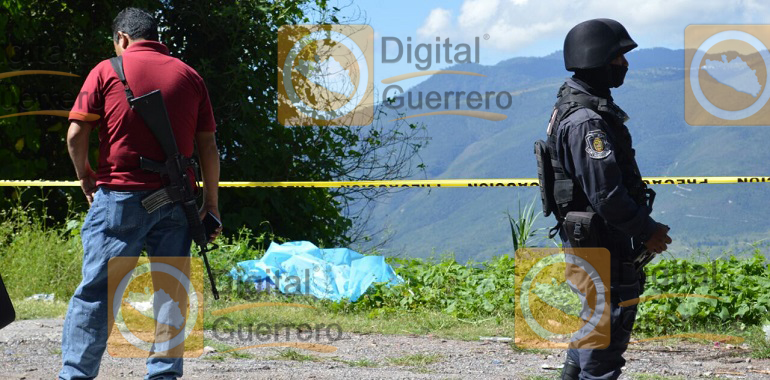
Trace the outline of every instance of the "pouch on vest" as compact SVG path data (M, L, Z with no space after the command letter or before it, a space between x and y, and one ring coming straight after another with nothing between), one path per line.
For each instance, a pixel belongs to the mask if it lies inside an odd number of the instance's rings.
M544 216L548 217L552 213L557 211L554 195L555 176L547 143L542 140L537 140L534 145L534 152L537 162L538 179L540 187L540 192Z
M567 234L570 245L576 248L591 248L599 246L601 232L603 220L596 212L582 212L574 211L566 214L563 226Z
M554 201L558 208L559 214L562 215L569 213L574 197L575 190L574 183L571 179L559 179L554 181L552 194Z

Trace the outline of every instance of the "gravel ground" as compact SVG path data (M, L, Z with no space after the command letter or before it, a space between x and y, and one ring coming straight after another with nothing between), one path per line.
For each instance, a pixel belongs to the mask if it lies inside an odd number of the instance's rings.
M348 378L409 379L435 378L468 379L546 379L557 378L558 371L554 369L563 362L563 352L544 350L524 352L515 351L506 343L447 340L429 336L402 336L371 334L344 334L342 339L330 343L339 348L335 353L319 353L302 350L296 351L316 357L317 361L281 360L276 358L281 348L256 348L243 351L250 354L251 358L237 358L229 354L207 353L203 357L185 360L185 379L344 379ZM770 379L770 360L750 360L748 349L726 345L702 345L691 343L678 343L669 347L661 344L634 344L626 355L628 362L622 379L637 379L636 374L655 374L687 379L716 377L723 378ZM0 331L0 379L50 379L55 377L60 365L60 344L63 319L17 321ZM128 378L140 378L144 373L144 360L138 359L114 358L105 353L99 379ZM423 354L436 362L423 365L396 365L390 360L416 354ZM234 347L249 345L211 334L206 337ZM361 367L367 362L374 367Z

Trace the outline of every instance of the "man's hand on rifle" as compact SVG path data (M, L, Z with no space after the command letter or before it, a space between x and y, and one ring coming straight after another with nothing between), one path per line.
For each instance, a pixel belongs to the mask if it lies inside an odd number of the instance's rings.
M667 244L672 243L672 239L667 234L670 229L668 226L658 223L657 227L651 236L644 244L647 248L649 250L657 254L667 250Z
M200 214L202 221L205 216L207 211L211 211L221 222L221 218L218 209L218 188L220 169L219 155L214 132L198 132L195 139L199 154L201 167L201 171L203 182L203 196L204 200ZM221 232L222 227L220 226L215 232L209 236L212 242Z
M203 220L208 212L210 212L216 216L218 220L222 220L218 210L218 206L209 206L205 204L201 208L199 213L200 215L200 219ZM209 235L209 242L214 241L218 237L222 230L222 225L215 230L215 232Z

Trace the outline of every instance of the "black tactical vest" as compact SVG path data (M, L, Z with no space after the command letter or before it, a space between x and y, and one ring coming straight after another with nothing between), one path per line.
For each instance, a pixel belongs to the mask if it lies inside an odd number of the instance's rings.
M635 152L632 146L631 135L624 123L628 118L627 114L610 100L582 92L569 86L565 83L560 89L548 127L548 135L547 144L551 159L555 179L553 187L553 198L557 207L556 216L560 221L569 211L592 211L590 204L579 183L570 178L558 160L556 153L556 131L561 121L579 109L588 108L599 114L610 127L607 132L611 139L616 153L616 160L622 172L622 183L627 189L631 197L640 205L646 205L649 191L643 181L635 159Z

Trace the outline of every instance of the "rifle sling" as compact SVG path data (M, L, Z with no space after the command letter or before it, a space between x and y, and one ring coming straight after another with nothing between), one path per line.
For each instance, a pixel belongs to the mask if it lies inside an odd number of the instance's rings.
M141 203L148 213L152 213L163 206L173 203L183 201L183 195L169 187L164 187L152 193L143 199ZM129 105L133 110L137 101L141 101L143 97L136 98L131 90L126 78L124 69L122 56L118 56L110 59L110 63L118 78L124 86L124 89ZM168 175L165 164L159 163L140 157L140 167L146 170ZM167 160L173 159L172 158L167 151ZM173 141L174 148L176 146L175 140ZM144 118L140 112L140 116ZM162 144L164 148L167 146ZM153 129L148 125L151 130Z
M124 90L129 104L133 109L133 104L134 96L127 82L124 71L123 64L122 56L118 56L110 59L110 62L113 68L119 79L124 86Z

